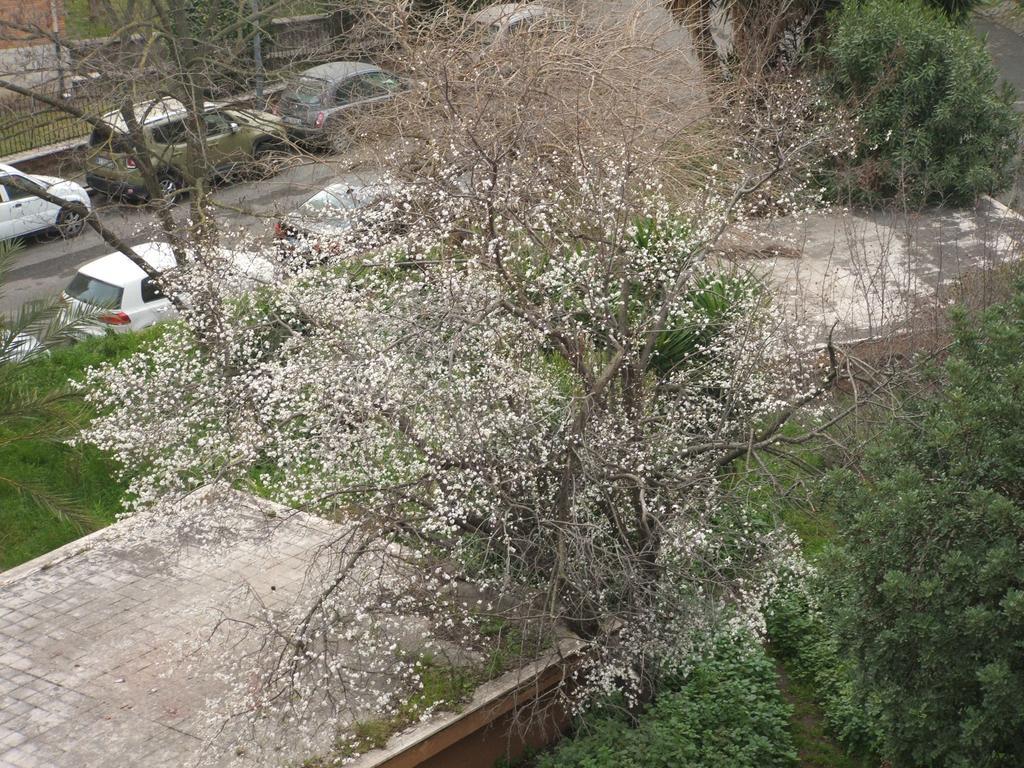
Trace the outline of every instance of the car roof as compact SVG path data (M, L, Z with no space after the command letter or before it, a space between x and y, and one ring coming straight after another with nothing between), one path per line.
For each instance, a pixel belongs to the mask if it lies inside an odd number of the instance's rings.
M139 281L147 276L145 271L121 252L115 252L94 260L80 267L78 272L85 275L122 288ZM220 249L222 253L230 257L233 267L246 277L268 282L274 278L274 265L257 253L234 251L227 249ZM131 247L141 258L158 272L163 272L175 267L177 263L170 244L163 242L146 242Z
M180 101L168 97L162 99L137 103L133 108L136 120L142 125L148 125L185 114L185 107ZM120 110L113 110L102 115L100 120L119 132L128 132L128 126Z
M550 15L556 13L553 9L538 3L503 3L489 6L479 11L471 17L472 22L479 24L488 25L499 23L506 25L525 19Z
M0 163L0 173L22 176L26 176L30 175L12 166L5 164Z
M162 99L137 103L134 107L135 118L141 126L149 125L185 115L187 110L184 104L177 100L168 97ZM120 110L114 110L101 115L100 120L118 132L125 133L129 130ZM204 111L214 108L224 108L223 102L204 102L203 107Z
M300 78L305 78L325 80L336 80L367 72L380 71L380 67L374 64L356 61L341 61L322 64L305 70L298 74Z
M124 287L146 277L145 271L121 252L115 252L89 262L81 267L78 272L118 287ZM148 264L159 272L165 271L177 265L170 244L162 242L145 242L131 248Z

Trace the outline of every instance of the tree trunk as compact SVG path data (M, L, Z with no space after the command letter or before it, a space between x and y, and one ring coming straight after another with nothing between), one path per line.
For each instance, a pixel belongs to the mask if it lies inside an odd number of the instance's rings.
M713 38L711 24L712 0L668 0L667 7L676 22L687 27L691 35L696 55L704 72L708 77L717 78L720 73L720 64L717 46Z

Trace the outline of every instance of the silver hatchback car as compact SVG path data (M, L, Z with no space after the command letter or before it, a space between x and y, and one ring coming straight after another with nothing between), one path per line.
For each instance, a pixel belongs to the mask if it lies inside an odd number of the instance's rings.
M295 139L315 143L330 143L334 134L343 133L345 117L355 109L361 110L372 105L388 100L405 87L403 80L375 65L362 62L344 61L324 64L305 70L284 89L278 103L277 110L288 133Z

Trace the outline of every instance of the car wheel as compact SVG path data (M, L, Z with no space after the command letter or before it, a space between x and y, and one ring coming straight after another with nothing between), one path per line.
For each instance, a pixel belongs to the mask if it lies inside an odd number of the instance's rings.
M78 211L67 209L62 209L57 218L57 230L60 235L65 238L71 238L80 234L85 226L85 217Z
M181 182L177 177L170 175L165 175L159 179L159 183L162 195L166 200L171 201L176 200L180 193L181 187Z

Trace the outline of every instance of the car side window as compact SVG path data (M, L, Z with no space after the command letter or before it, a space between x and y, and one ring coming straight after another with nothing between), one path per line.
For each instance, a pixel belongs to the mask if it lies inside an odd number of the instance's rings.
M31 187L39 186L34 182L24 177L16 177L9 175L0 176L0 183L4 186L7 196L7 200L12 201L28 198L34 196L32 192L22 188L20 186ZM11 180L16 178L19 186L15 186Z
M231 121L223 114L214 112L204 113L204 120L208 137L213 137L225 134L231 132Z
M141 287L141 297L143 302L152 302L166 297L159 286L152 278L147 277L142 280Z
M156 126L151 129L152 140L159 144L168 145L183 143L185 140L186 132L185 123L181 120L175 120L164 124Z
M372 72L362 76L360 86L360 98L374 98L387 95L396 91L400 88L401 84L400 80L396 77L385 72L380 71L378 72Z
M358 95L359 77L352 77L343 81L336 87L334 95L331 101L332 106L343 106L362 98Z

